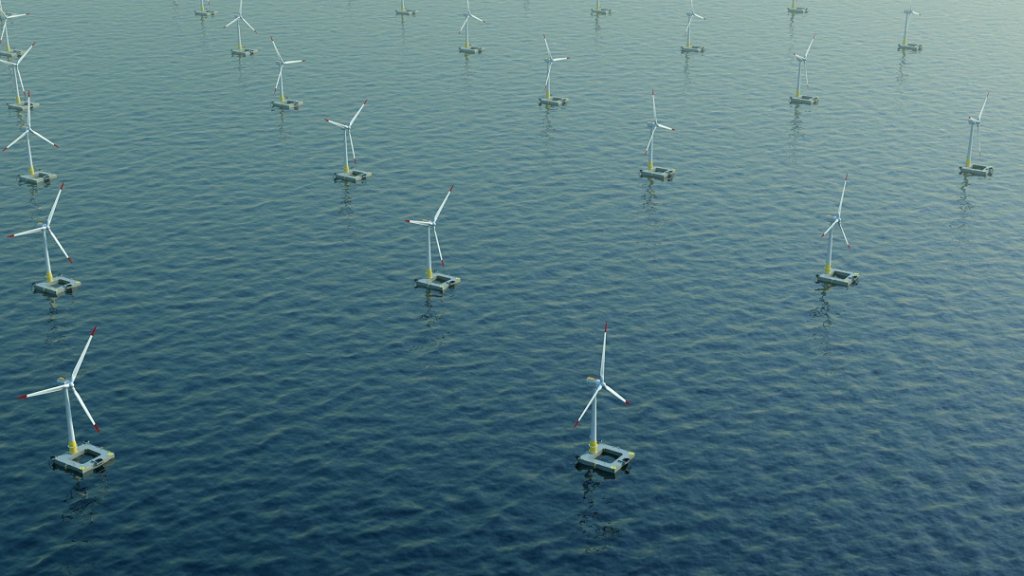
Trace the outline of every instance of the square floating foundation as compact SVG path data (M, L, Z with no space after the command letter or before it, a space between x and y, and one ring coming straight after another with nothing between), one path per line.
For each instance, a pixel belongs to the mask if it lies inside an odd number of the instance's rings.
M655 166L653 170L644 169L640 169L640 177L644 177L664 181L671 181L677 169L660 167Z
M17 110L22 112L26 112L29 108L28 102L24 102L20 104L14 103L8 103L7 106L10 109ZM31 102L31 108L35 109L39 107L39 102Z
M204 10L198 9L194 11L195 15L203 17L211 17L216 15L218 13L214 10L208 10L210 9Z
M594 15L610 15L612 12L612 10L607 8L597 9L592 8L591 10L591 14Z
M635 453L631 451L626 450L603 443L598 443L597 448L597 454L592 454L589 450L585 452L577 457L577 464L581 466L595 469L613 475L627 468L635 457Z
M914 43L908 43L906 44L898 44L898 50L906 52L906 51L917 52L923 50L923 45Z
M684 46L681 49L681 53L704 53L704 47L700 46L692 46L688 47Z
M473 46L469 47L460 47L458 52L465 54L478 54L482 52L484 48Z
M231 50L231 55L239 57L253 56L258 53L258 49L250 48L244 48L240 50L236 48Z
M7 59L18 59L25 53L21 50L13 49L14 50L8 51L0 48L0 57Z
M36 171L35 175L23 174L19 175L19 182L27 183L38 186L41 185L49 185L51 182L56 180L58 176L57 174L43 171Z
M541 97L539 100L539 105L554 106L565 106L568 102L568 98L554 97L549 98Z
M415 16L416 14L416 10L396 10L395 13L396 15L405 16Z
M972 163L970 167L963 166L959 167L959 174L967 175L992 176L994 168L991 166L976 164Z
M271 106L279 109L292 110L299 110L302 105L304 101L288 99L283 102L279 100L273 100Z
M803 14L808 13L808 8L805 7L801 7L793 8L787 8L787 9L790 14Z
M444 293L449 289L461 283L461 278L444 274L437 273L433 278L422 278L416 280L416 286Z
M794 97L790 97L790 103L799 105L802 104L813 105L817 105L819 101L819 97L807 96Z
M51 458L51 466L81 477L101 469L114 460L115 453L106 449L87 442L79 445L79 451L75 454L66 453Z
M340 172L335 173L334 178L335 181L354 182L361 182L372 176L372 172L356 170L350 170L348 173Z
M831 275L821 274L816 275L816 282L824 284L847 286L848 287L859 282L860 272L849 272L836 269L833 269Z
M33 292L41 293L46 296L55 297L67 294L73 294L81 285L80 281L64 276L56 276L52 282L48 282L44 281L33 284Z

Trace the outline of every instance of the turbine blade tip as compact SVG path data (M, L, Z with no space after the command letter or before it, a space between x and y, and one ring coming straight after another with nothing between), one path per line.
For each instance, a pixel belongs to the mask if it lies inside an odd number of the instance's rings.
M22 394L18 396L18 399L22 399L23 400L28 398L27 394Z
M629 406L633 403L629 400L625 400L624 403L624 405Z
M608 322L606 321L604 325L604 332L607 332L608 330Z
M97 330L97 326L94 326L90 332L90 336L94 336Z
M8 233L7 238L12 238L16 237L15 234L9 234Z
M100 427L99 428L98 424L94 424L93 427L96 432L99 433L101 432Z
M68 263L69 263L73 264L74 262L72 258L72 257L69 256L67 259Z
M574 423L573 427L575 428L579 426L580 422L579 420L576 420Z

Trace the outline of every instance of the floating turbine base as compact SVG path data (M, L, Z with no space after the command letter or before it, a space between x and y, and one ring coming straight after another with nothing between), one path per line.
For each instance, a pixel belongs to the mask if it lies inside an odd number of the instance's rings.
M231 55L239 57L253 56L258 53L258 49L250 48L246 48L238 49L236 48L231 50Z
M395 13L396 15L405 16L415 16L416 14L416 10L396 10Z
M214 10L207 9L205 10L198 9L194 11L195 15L203 17L211 17L216 15L218 13Z
M681 53L704 53L704 47L700 46L682 46L681 49Z
M819 101L819 97L809 96L800 96L798 97L794 96L789 99L790 103L798 105L802 104L813 105L817 105Z
M303 101L297 100L288 99L284 101L278 100L272 100L272 107L284 110L299 110L303 104Z
M449 289L461 283L461 278L444 274L434 274L433 278L421 278L416 280L416 286L444 293Z
M790 14L803 14L808 12L808 8L804 7L801 7L793 8L787 8L787 9Z
M816 282L819 283L835 285L850 286L859 283L860 272L849 272L836 269L833 269L831 275L821 274L816 275Z
M64 276L56 276L52 282L42 281L33 284L33 292L41 293L46 296L51 297L55 297L66 294L73 294L81 285L80 281Z
M484 48L474 46L466 47L464 46L459 48L459 52L465 54L478 54L482 52Z
M635 456L634 452L626 450L602 443L598 443L596 455L588 451L577 457L577 464L585 467L592 468L605 473L614 474L627 468Z
M591 14L594 15L609 15L612 13L611 9L603 8L599 9L591 9Z
M655 166L652 171L645 168L640 169L640 177L644 177L664 181L671 181L677 169L660 167Z
M36 170L35 175L23 174L19 175L19 182L22 182L38 186L41 185L48 185L57 179L58 175L54 173L50 173Z
M86 442L78 446L79 450L76 454L62 454L51 458L51 466L81 477L101 469L114 460L115 453L106 449Z
M27 102L24 102L20 104L14 103L8 103L7 106L10 109L17 110L23 112L27 111L30 107ZM39 104L38 102L31 102L31 109L35 109L38 108Z
M13 49L9 51L5 49L0 49L0 57L7 59L12 59L16 60L20 58L24 54L23 50Z
M919 51L923 49L923 45L914 43L909 43L905 44L898 44L898 50L903 51L910 51L915 52Z
M994 168L990 166L972 163L970 167L963 166L959 167L959 173L967 175L992 176Z
M568 102L568 98L556 97L546 98L548 97L540 97L539 100L539 105L556 106L565 106Z
M350 170L348 173L344 172L338 172L334 174L334 179L336 182L340 180L347 182L361 182L372 176L372 172L356 170Z

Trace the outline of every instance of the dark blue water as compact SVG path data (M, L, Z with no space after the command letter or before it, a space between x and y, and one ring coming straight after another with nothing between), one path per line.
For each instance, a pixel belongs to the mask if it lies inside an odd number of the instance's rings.
M679 2L605 2L614 14L594 20L586 3L475 0L472 38L483 54L460 56L461 2L407 2L419 15L396 18L397 1L245 3L256 58L232 59L234 6L217 1L218 16L201 22L188 2L94 4L11 1L5 10L33 12L8 24L16 47L38 42L21 66L25 83L39 103L32 125L62 147L33 146L36 167L60 173L66 186L52 226L76 262L54 268L84 282L80 293L51 302L29 291L44 269L37 238L5 240L0 255L2 379L10 401L0 402L6 495L0 511L0 549L10 574L302 574L522 574L604 569L633 574L1017 574L1024 571L1019 535L1024 516L1024 398L1018 390L1024 327L1019 157L1024 149L1021 6L987 1L917 3L910 35L925 51L899 55L904 3L879 0L851 3L802 2L811 12L790 19L785 2L698 3L692 38L706 53L681 55L686 6ZM99 328L76 384L104 431L96 435L75 407L78 434L118 453L109 471L81 480L48 469L47 458L65 449L63 410L59 396L13 400L68 375L93 325ZM631 472L611 480L573 468L588 431L571 425L592 392L584 377L598 371L603 323L609 322L606 379L632 406L601 398L601 439L637 452ZM16 185L27 159L21 143L0 157L0 224L8 233L29 228L49 211L55 189ZM455 184L438 229L449 271L464 282L442 298L412 286L423 270L423 233L401 220L429 217ZM860 286L822 291L813 278L824 266L826 228L847 173L850 179L842 216L854 249L836 249L836 266L863 273ZM330 179L343 160L341 133L322 118L348 119L364 98L370 100L354 130L360 168L375 173L366 183L346 187ZM677 129L657 136L656 161L679 171L672 183L641 181L652 88L657 90L659 120ZM996 166L993 178L960 178L969 124L989 91L977 161ZM286 70L288 96L306 102L297 113L270 110L276 73L270 34L286 58L308 60ZM796 53L814 35L808 74L818 107L792 109ZM543 32L557 57L552 91L571 100L562 110L538 108L545 74ZM13 140L21 119L12 110L3 124Z

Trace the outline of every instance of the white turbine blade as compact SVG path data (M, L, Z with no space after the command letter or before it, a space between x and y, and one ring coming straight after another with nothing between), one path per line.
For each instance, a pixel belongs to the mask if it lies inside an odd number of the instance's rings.
M545 83L546 87L550 85L550 79L552 67L552 65L549 61Z
M585 407L578 418L576 420L573 427L577 427L584 416L591 406L595 401L601 389L602 388L598 387Z
M827 235L839 222L839 218L836 218L832 223L821 235L823 237Z
M234 24L242 17L239 16L237 16L229 22L224 26L225 28L229 27Z
M21 395L17 398L21 399L25 399L37 396L48 394L59 391L64 389L69 386L65 383L57 386L31 393Z
M47 228L47 231L56 244L64 255L66 259L67 259L69 263L73 263L73 260L68 254L51 228Z
M808 56L812 45L815 39L816 35L812 35L812 39L805 53L804 58L805 60Z
M693 17L694 16L702 20L706 19L702 16L696 13L693 13Z
M547 38L545 33L544 38L544 39L546 50L548 57L549 61L550 60L554 59L550 50Z
M63 183L61 183L57 193L53 204L47 218L46 223L48 227L51 222L61 194L63 190Z
M282 64L287 65L296 64L305 62L305 59L301 59L299 60L294 60L286 61L282 62Z
M356 154L351 129L346 132L346 137L348 144L351 149L353 157L353 163L357 160L355 159Z
M94 335L96 331L96 327L94 327L90 333L87 341L73 371L70 380L72 384L76 379Z
M605 377L605 359L606 355L607 333L607 321L604 328L603 342L600 369L599 375L603 385Z
M469 21L470 17L471 16L467 14L465 19L462 25L459 29L458 33L462 33Z
M675 129L663 124L658 123L657 126L658 127L671 131L675 131Z
M26 130L14 140L5 147L4 147L2 151L5 151L15 144L23 138L28 134L29 134L29 130Z
M256 32L255 28L246 20L243 16L239 15L238 18L249 27L251 31Z
M348 124L349 128L353 125L357 118L360 114L365 106L367 105L368 99L364 99L363 103L361 104L359 108L353 116Z
M21 56L16 62L15 65L20 65L20 64L28 54L35 45L34 41L25 51Z
M430 226L434 223L428 221L418 220L414 220L406 219L405 222L408 223L423 226Z
M44 136L40 133L31 128L26 129L55 148L59 148L59 146Z
M654 122L657 123L656 105L655 98L655 92L652 88L652 107Z
M433 219L433 223L436 223L452 192L454 188L454 185L452 185L449 190L444 199L442 203L435 214Z
M645 154L648 150L649 150L653 142L655 133L657 128L656 124L653 128L652 126L651 134L648 142L644 149Z
M328 123L346 130L350 129L349 128L349 126L327 118L324 120Z
M90 412L86 406L81 396L77 391L75 387L72 384L71 389L77 399L83 410L89 419L93 426L94 430L98 433L100 432L100 428L95 421L92 416Z
M277 55L279 60L282 61L284 60L283 57L279 51L278 47L276 46L276 42L273 37L269 38L271 39L272 45Z
M560 57L552 59L552 62L556 62L565 61L570 59L570 57Z
M985 107L989 98L990 93L986 93L986 97L980 110L978 115L977 120L980 124Z
M630 405L632 403L624 398L609 386L602 380L602 387L608 391L626 405Z
M695 0L691 0L691 12L695 12L694 1Z
M470 14L470 17L482 23L486 23L486 21L485 20L480 18L473 14Z
M436 225L432 228L436 246L438 249L438 253L441 266L444 267L444 260L443 255L437 234L436 229Z
M277 94L282 83L283 79L283 66L279 66L279 72L274 88L274 93Z
M843 236L845 242L848 248L851 248L852 246L847 237L844 229L841 222L838 223L841 232Z
M20 232L7 235L8 238L14 238L20 236L34 233L47 230L46 226L40 226L40 227Z
M848 176L844 178L844 184L840 200L837 211L837 219L841 218L841 212L843 201L844 201L846 188L847 188Z

